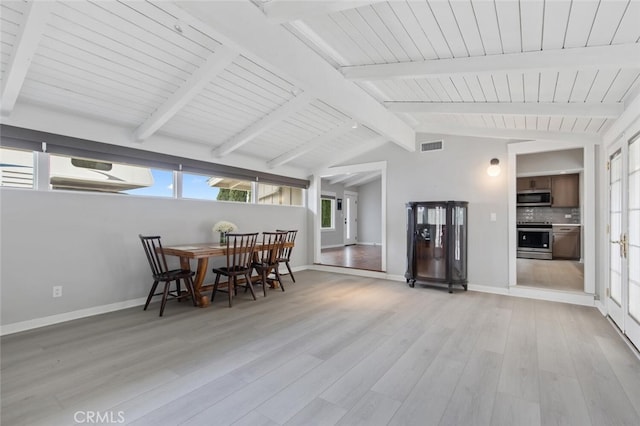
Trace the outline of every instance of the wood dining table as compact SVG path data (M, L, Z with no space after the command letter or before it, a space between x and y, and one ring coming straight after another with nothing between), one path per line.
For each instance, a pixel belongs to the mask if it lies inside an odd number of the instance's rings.
M209 305L210 301L208 297L201 293L212 289L213 285L205 285L204 283L210 258L227 256L227 247L218 243L194 243L190 244L163 246L164 255L175 256L180 259L180 265L181 269L192 270L190 260L197 259L197 265L194 280L194 293L197 304L201 307L205 307ZM285 242L284 247L294 247L294 242ZM262 245L258 242L255 247L255 251L262 250ZM259 279L259 275L254 278Z

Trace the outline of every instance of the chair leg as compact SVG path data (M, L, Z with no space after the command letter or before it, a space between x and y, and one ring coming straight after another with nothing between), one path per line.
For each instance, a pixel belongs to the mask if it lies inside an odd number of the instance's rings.
M166 304L170 285L170 281L165 281L165 283L162 300L161 303L161 307L159 316L163 316L164 309Z
M256 297L255 293L249 274L245 274L245 278L247 279L245 286L248 287L251 293L254 300L257 300Z
M231 309L232 305L233 293L235 290L235 276L228 276L228 300L229 306Z
M288 259L285 263L286 266L290 276L291 276L292 280L294 283L296 282L290 266L289 263Z
M212 291L211 302L213 302L215 295L218 289L220 277L220 274L216 274L216 277L214 285Z
M274 269L274 273L275 271L276 278L279 283L280 287L283 292L285 291L285 289L282 282L281 276L277 267L277 264L275 268Z
M177 281L176 279L176 290L177 298L178 302L181 302L181 286L179 278Z
M156 290L158 283L157 279L153 284L148 296L143 310L147 310L149 304Z
M191 278L192 277L189 277L185 279L185 281L187 288L191 295L192 303L193 301L193 306L197 306L197 302L195 298L195 292L193 282Z
M267 278L266 269L262 268L261 273L261 282L263 289L263 294L265 298L267 295Z

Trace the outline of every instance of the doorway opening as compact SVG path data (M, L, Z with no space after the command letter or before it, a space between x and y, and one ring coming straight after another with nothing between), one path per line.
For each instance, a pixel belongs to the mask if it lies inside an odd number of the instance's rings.
M316 234L314 256L314 263L327 266L383 272L386 268L385 230L386 170L386 163L381 162L331 168L324 170L314 177L314 185L318 194L318 203L320 215L316 215L315 228Z
M509 195L509 231L511 236L509 242L510 261L509 280L510 287L540 292L548 291L570 293L580 297L591 297L595 292L594 226L595 214L595 160L595 148L578 142L558 141L535 141L509 144L510 161L517 166L510 170Z

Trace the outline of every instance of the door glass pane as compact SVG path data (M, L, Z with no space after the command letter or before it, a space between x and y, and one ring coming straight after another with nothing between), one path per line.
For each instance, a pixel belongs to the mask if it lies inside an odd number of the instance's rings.
M621 276L618 272L611 270L611 297L616 303L621 304Z
M628 222L629 250L627 262L628 262L628 307L629 315L640 323L640 143L637 137L629 146L629 175Z
M638 138L637 138L629 144L629 168L630 172L632 172L640 170L640 142Z
M346 219L347 217L346 224L346 238L349 239L351 238L351 200L350 196L345 198L346 204Z
M621 152L619 151L610 158L610 197L609 201L610 219L610 241L609 245L610 255L610 296L618 305L622 305L622 284L621 280L622 266L622 258L620 255L620 244L612 241L618 241L621 233L622 220L621 177Z
M635 171L629 175L629 209L640 209L640 171Z

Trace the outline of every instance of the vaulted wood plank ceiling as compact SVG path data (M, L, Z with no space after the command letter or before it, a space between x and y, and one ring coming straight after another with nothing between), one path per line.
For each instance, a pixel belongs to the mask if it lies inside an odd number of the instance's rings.
M516 139L578 138L597 142L640 90L640 2L635 0L557 0L301 1L275 0L266 1L164 2L106 0L98 2L81 1L41 2L4 1L0 4L1 22L2 121L11 125L15 111L28 111L33 104L80 121L84 118L106 123L131 136L121 144L142 143L145 149L168 149L159 140L173 140L172 153L180 152L180 143L208 151L211 160L239 164L248 157L261 168L279 171L297 169L301 175L358 155L388 142L413 151L416 132L453 133Z

